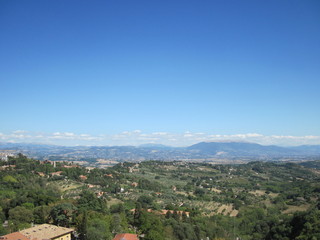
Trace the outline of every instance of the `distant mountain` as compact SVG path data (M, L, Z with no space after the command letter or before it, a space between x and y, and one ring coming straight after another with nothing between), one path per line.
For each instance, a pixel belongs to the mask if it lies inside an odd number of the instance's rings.
M149 148L160 149L158 148L162 149L166 149L171 148L173 147L161 144L141 144L143 145L139 145L139 147L144 148Z
M49 145L45 144L33 143L9 143L1 142L0 145L0 149L14 150L27 149L50 149L59 147L60 148L64 148L64 146Z
M298 151L303 152L306 154L310 154L319 155L320 153L320 145L300 145L302 146L290 147L290 149L293 149Z
M190 160L225 159L265 160L286 159L316 159L320 158L320 145L291 147L270 146L266 146L254 143L242 142L201 142L188 147L171 147L159 144L146 144L138 146L76 146L70 147L62 146L24 143L0 143L0 150L13 150L27 155L34 158L43 159L73 161L82 161L93 162L99 159L104 159L116 161L133 161L156 160Z
M241 156L282 156L286 155L290 156L295 155L300 155L300 151L294 148L290 149L282 147L272 145L270 146L266 146L254 143L240 142L203 142L196 144L189 147L187 149L194 151L200 152L204 154L213 155L218 155Z

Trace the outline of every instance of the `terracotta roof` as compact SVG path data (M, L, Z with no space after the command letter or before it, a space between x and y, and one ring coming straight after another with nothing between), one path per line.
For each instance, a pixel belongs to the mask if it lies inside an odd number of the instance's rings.
M60 176L62 172L63 171L59 171L51 173L52 176Z
M15 233L11 233L0 237L0 240L31 240L29 239L25 236L22 234L18 232L13 232Z
M74 230L70 228L59 227L54 225L47 224L43 224L37 226L20 231L20 233L21 233L30 239L40 239L38 240L46 239L50 239L54 238L73 232Z
M139 240L138 235L134 234L127 233L123 233L121 234L117 234L113 240Z
M84 175L81 175L78 177L82 180L86 180L87 178L88 177Z

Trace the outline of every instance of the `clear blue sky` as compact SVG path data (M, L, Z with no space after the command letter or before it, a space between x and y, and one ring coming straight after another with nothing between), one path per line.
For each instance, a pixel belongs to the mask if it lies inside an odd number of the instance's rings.
M234 0L200 1L138 1L127 0L101 1L57 0L21 1L1 0L0 5L0 70L1 108L0 133L8 135L16 130L46 133L64 132L93 135L106 134L114 135L126 131L140 130L144 133L164 132L171 133L199 132L207 134L238 134L257 133L265 135L293 136L320 135L320 1L283 0L279 1Z

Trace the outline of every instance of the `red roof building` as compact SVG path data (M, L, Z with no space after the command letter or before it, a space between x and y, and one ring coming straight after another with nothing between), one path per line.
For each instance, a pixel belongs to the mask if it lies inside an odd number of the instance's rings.
M82 181L87 180L87 176L83 175L81 175L79 176L80 180L84 180Z
M139 240L139 239L137 234L123 233L121 234L117 234L113 240Z
M62 171L59 171L51 173L51 176L61 176Z
M61 227L53 225L47 224L42 224L26 229L19 231L21 232L16 232L5 235L4 236L0 236L0 240L71 240L71 235L74 230L75 229Z
M13 232L15 233L11 233L0 237L0 240L31 240L22 234L18 232Z

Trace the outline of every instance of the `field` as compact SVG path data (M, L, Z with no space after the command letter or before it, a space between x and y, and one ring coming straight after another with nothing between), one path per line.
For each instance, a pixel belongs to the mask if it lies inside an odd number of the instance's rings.
M308 193L305 188L319 186L317 180L320 177L312 171L291 164L281 163L266 163L256 162L247 164L231 165L214 165L205 163L175 162L143 162L139 164L133 164L127 163L128 172L122 169L122 173L129 180L125 186L128 190L129 197L123 196L123 200L136 199L143 195L148 195L153 196L159 207L164 208L170 204L181 209L198 209L204 216L223 215L234 217L247 208L256 207L272 209L279 209L285 214L292 214L298 211L304 211L318 200L317 194ZM140 183L135 188L131 187L130 182Z

